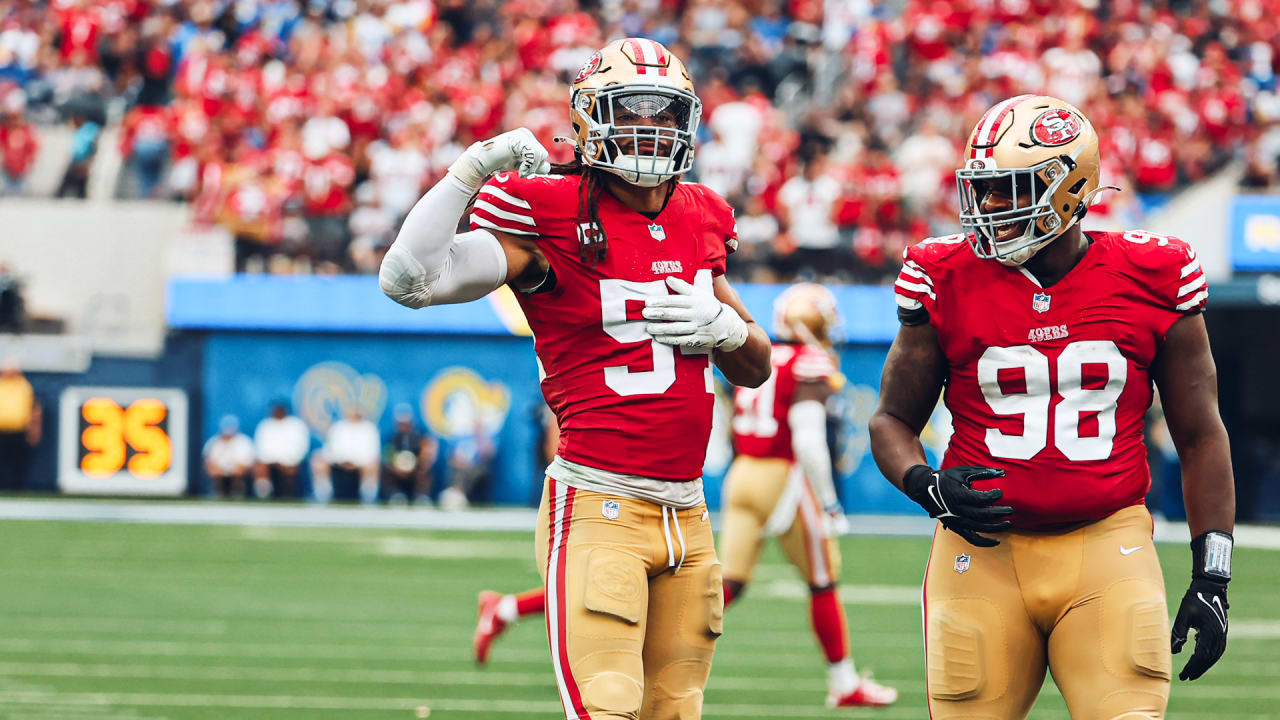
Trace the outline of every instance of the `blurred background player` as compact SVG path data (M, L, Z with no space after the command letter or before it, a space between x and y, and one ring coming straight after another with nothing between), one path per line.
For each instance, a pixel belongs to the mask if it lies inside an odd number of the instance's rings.
M432 485L432 467L435 462L439 447L438 441L429 434L424 434L415 426L412 407L406 403L401 403L394 408L395 427L384 446L384 464L382 478L382 497L384 501L420 504L431 504L430 493Z
M303 420L289 413L288 407L284 401L277 401L272 405L271 414L257 425L253 437L257 461L254 481L255 495L260 498L272 497L294 499L299 497L298 477L300 468L310 450L310 431Z
M923 592L929 707L932 718L1025 718L1049 668L1073 718L1164 718L1172 672L1170 648L1179 652L1194 627L1197 648L1178 677L1197 679L1225 650L1235 504L1229 441L1218 412L1216 371L1202 314L1209 291L1196 251L1180 239L1144 232L1082 232L1079 222L1100 190L1098 134L1078 108L1053 97L1021 94L990 107L971 134L957 179L966 234L926 240L907 249L896 289L901 327L884 366L880 402L870 424L873 456L884 475L941 523L935 531ZM1182 461L1185 502L1192 537L1192 580L1169 635L1165 587L1144 499L1152 484L1143 439L1144 415L1152 403L1153 383L1159 389L1170 434ZM919 437L943 388L954 429L939 471L929 467Z
M561 441L546 478L535 543L547 591L548 636L557 686L567 718L698 718L723 611L722 583L701 483L714 401L711 362L734 384L760 385L769 377L769 342L724 277L726 258L736 242L732 211L725 200L704 186L678 181L691 168L701 103L681 61L651 39L616 40L591 56L574 78L570 106L576 158L550 175L546 151L526 128L472 144L411 210L380 268L380 284L388 296L409 307L467 302L510 283L533 333L545 397L557 417ZM468 205L472 208L470 233L454 233Z
M810 282L787 289L774 304L773 374L760 388L737 388L732 426L736 456L725 479L723 520L719 545L725 568L725 608L739 598L751 578L766 538L776 535L785 553L809 584L811 624L828 665L829 707L885 706L896 701L897 691L858 676L850 652L847 622L837 587L841 566L838 538L847 522L835 492L827 433L826 401L843 381L832 348L832 336L839 323L836 300L828 289Z

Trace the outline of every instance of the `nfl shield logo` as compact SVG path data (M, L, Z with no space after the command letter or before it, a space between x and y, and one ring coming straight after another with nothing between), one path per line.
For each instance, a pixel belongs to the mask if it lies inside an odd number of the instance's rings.
M971 557L966 554L963 554L956 556L955 561L954 568L957 573L964 573L969 569Z
M1033 309L1040 313L1047 312L1050 308L1051 297L1045 293L1037 293L1033 295Z
M604 500L602 508L602 514L606 519L613 520L617 519L620 514L620 507L619 503L613 500Z
M651 237L658 241L663 241L666 237L665 230L663 226L659 224L650 224L648 227Z

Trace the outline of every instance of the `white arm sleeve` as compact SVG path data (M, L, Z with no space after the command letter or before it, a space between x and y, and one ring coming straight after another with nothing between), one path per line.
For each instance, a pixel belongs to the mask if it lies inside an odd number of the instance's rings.
M826 414L824 405L815 399L794 403L788 411L788 421L791 431L793 453L819 501L825 510L839 503L832 477L832 464L826 436Z
M504 284L508 269L505 252L496 237L484 229L454 235L455 229L474 191L450 173L428 191L412 208L401 227L394 243L382 261L379 273L379 283L384 293L398 303L414 308L436 305L466 302L480 298Z

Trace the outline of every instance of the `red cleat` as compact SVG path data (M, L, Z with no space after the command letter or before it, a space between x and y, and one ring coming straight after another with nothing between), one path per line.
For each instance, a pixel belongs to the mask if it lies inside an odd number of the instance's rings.
M890 705L896 701L898 694L896 689L878 684L868 677L863 677L858 687L853 691L838 698L832 695L828 695L826 703L829 708L846 707L880 707Z
M491 643L506 629L507 623L497 616L497 607L503 595L494 591L486 590L479 593L477 602L478 620L473 639L474 654L477 664L484 665L487 661Z

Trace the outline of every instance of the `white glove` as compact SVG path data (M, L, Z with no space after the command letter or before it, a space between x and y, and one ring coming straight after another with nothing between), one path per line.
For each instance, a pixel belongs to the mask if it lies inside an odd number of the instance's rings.
M736 350L746 342L748 335L747 325L733 308L718 300L712 292L702 290L675 276L667 276L667 284L677 294L647 298L642 314L646 320L659 321L647 323L644 330L662 344L689 348L719 349L726 351Z
M849 520L840 503L834 505L825 509L826 527L829 537L837 537L845 535L849 533L851 529Z
M531 131L526 128L519 128L473 144L449 167L449 172L473 190L478 190L492 174L512 170L518 170L520 177L549 173L551 168L548 158L548 152L539 142Z

